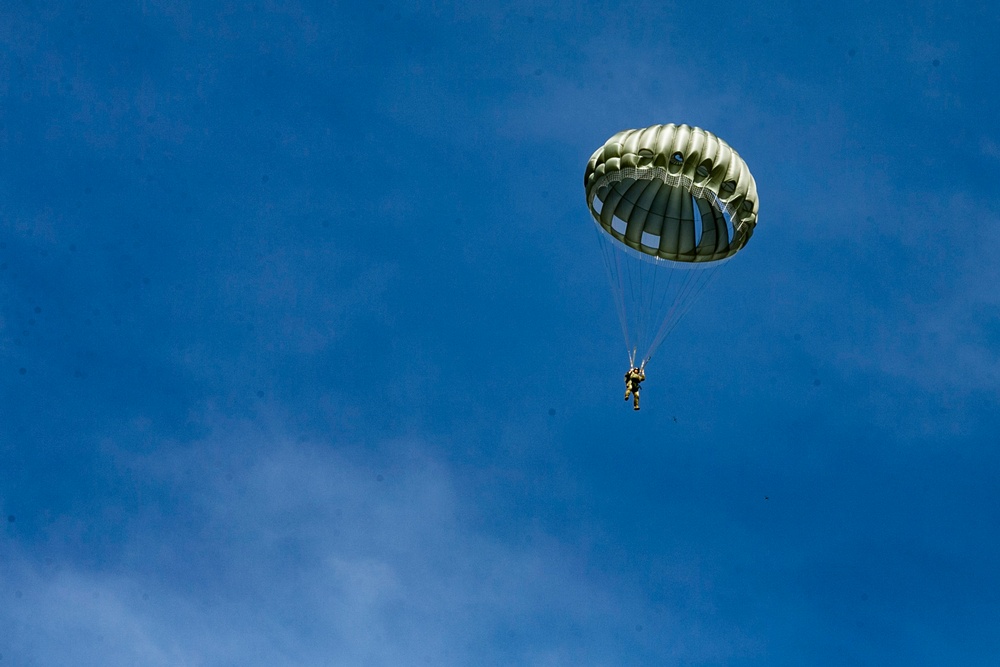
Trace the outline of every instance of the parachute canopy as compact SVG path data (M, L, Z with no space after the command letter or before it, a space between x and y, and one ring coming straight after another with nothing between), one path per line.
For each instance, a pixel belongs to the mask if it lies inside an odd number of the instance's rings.
M723 140L698 127L668 124L616 133L588 161L584 179L588 206L595 221L631 362L644 364L702 291L721 264L747 245L757 222L758 201L755 182L744 160Z

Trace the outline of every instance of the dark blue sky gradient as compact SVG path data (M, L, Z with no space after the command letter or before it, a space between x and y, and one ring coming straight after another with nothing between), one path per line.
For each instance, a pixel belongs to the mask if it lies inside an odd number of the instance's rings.
M996 121L1000 15L990 4L969 2L715 3L413 3L12 2L0 6L0 586L0 665L821 665L987 665L1000 656L1000 456L997 195L1000 131ZM584 198L581 178L589 155L618 130L670 122L695 124L722 136L748 161L758 184L761 217L753 240L721 273L652 360L639 414L622 404L623 345Z

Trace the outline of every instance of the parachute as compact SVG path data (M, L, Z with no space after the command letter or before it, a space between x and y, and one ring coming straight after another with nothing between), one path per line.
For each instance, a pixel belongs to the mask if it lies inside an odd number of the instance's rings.
M584 179L588 207L592 215L632 367L644 367L659 346L699 297L720 267L748 243L757 222L758 201L755 182L744 160L725 141L700 128L670 124L618 132L593 154L588 163Z

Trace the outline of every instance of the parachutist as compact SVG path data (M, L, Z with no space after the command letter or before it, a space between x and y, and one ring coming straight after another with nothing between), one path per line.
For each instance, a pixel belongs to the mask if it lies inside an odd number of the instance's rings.
M645 380L644 370L640 367L633 367L624 376L626 388L625 397L626 402L632 395L634 402L634 410L638 411L640 409L639 404L640 383Z

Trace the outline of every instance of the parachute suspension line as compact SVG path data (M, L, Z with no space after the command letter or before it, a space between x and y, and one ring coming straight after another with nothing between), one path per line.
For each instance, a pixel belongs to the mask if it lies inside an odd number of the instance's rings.
M675 273L678 269L670 267L667 273L667 283L662 293L659 304L654 312L663 314L668 305L667 300L671 295L670 286ZM652 355L652 349L646 350L646 361ZM675 299L679 298L679 294L675 294ZM669 310L666 316L669 319ZM662 321L659 328L662 329ZM674 304L670 304L671 308ZM660 333L658 329L657 335ZM652 348L652 343L650 347Z
M693 300L707 285L711 276L722 262L695 266L680 266L673 262L641 254L634 249L616 246L621 242L594 224L617 312L631 367L643 367L660 345L690 308ZM678 271L684 271L684 277L673 275Z
M637 281L633 276L634 272L630 269L630 265L626 263L625 268L625 272L629 285L629 298L625 304L642 304L639 296L642 293L637 294L635 284ZM636 329L636 336L635 341L637 344L642 342L642 328L640 318L636 317L635 321ZM621 253L616 253L616 259L621 259ZM633 347L632 342L629 340L628 347ZM641 275L641 269L637 272ZM626 308L626 318L628 315Z
M671 327L671 330L691 309L697 301L701 294L705 291L712 280L726 262L721 262L706 271L706 275L703 281L695 288L694 293L687 302ZM665 335L669 335L670 331L669 329Z
M677 292L676 298L670 305L669 309L664 318L663 322L671 322L674 315L684 300L690 292L690 287L693 281L698 279L694 278L696 269L684 269L686 272L684 280ZM682 270L679 267L672 270ZM664 324L661 324L661 330Z
M703 273L689 286L686 280L676 299L653 341L647 354L647 361L663 341L690 310L711 282L715 275L722 266L728 263L728 258L721 261L714 262L704 268L695 269ZM723 210L724 220L732 226L733 222L728 214ZM739 224L730 234L732 238L743 224ZM676 310L678 315L673 317Z
M676 317L668 316L664 321L650 347L646 360L647 361L663 341L691 309L708 286L719 270L728 261L723 261L704 269L698 269L705 276L698 276L691 288L687 292L687 294L678 296L677 303L683 304Z
M678 291L677 296L651 344L646 357L650 359L652 355L673 329L691 306L691 296L703 276L701 272L713 272L717 266L709 269L690 269ZM695 271L700 272L696 277Z
M623 337L627 351L630 338L625 303L624 278L622 274L619 260L614 255L613 249L607 246L602 239L602 249L605 254L605 265L611 279L613 297L615 302Z
M639 309L637 313L637 343L641 343L647 340L646 335L646 318L648 311L645 297L647 293L643 288L645 272L645 266L639 264L637 274L638 292L635 298L631 302L639 305Z
M606 274L612 287L612 292L627 352L631 359L635 354L630 345L624 297L624 285L622 279L620 262L617 254L605 238L606 234L595 224L595 229L598 239Z
M670 261L628 246L595 220L595 229L618 316L630 366L643 368L660 346L690 310L710 284L721 265L729 262L725 259L701 263ZM684 271L684 276L673 274L678 271Z
M654 310L659 292L657 290L657 283L661 272L655 263L651 266L652 280L652 285L649 291L649 299L644 311L644 326L651 330L657 324L652 318L659 312L663 310Z
M608 243L608 247L613 256L619 280L618 288L620 296L623 327L625 331L625 335L626 351L633 349L633 336L634 332L629 330L628 323L628 313L625 284L627 278L631 286L630 274L627 270L627 265L623 270L621 255Z
M634 274L633 286L636 288L626 306L631 305L634 310L630 318L636 326L636 335L632 350L632 367L645 354L649 341L654 318L659 322L658 316L663 310L657 311L653 309L659 295L656 290L658 273L660 269L657 262L644 257L638 258L626 252L625 266L630 275Z
M670 271L671 275L675 272L684 270L686 273L683 281L675 292L665 291L663 303L659 312L663 314L663 305L666 305L666 297L672 295L673 299L661 321L657 331L645 353L644 363L649 360L662 341L666 336L666 332L672 329L672 325L675 321L674 315L690 294L690 287L693 275L698 269L684 269L671 267Z

